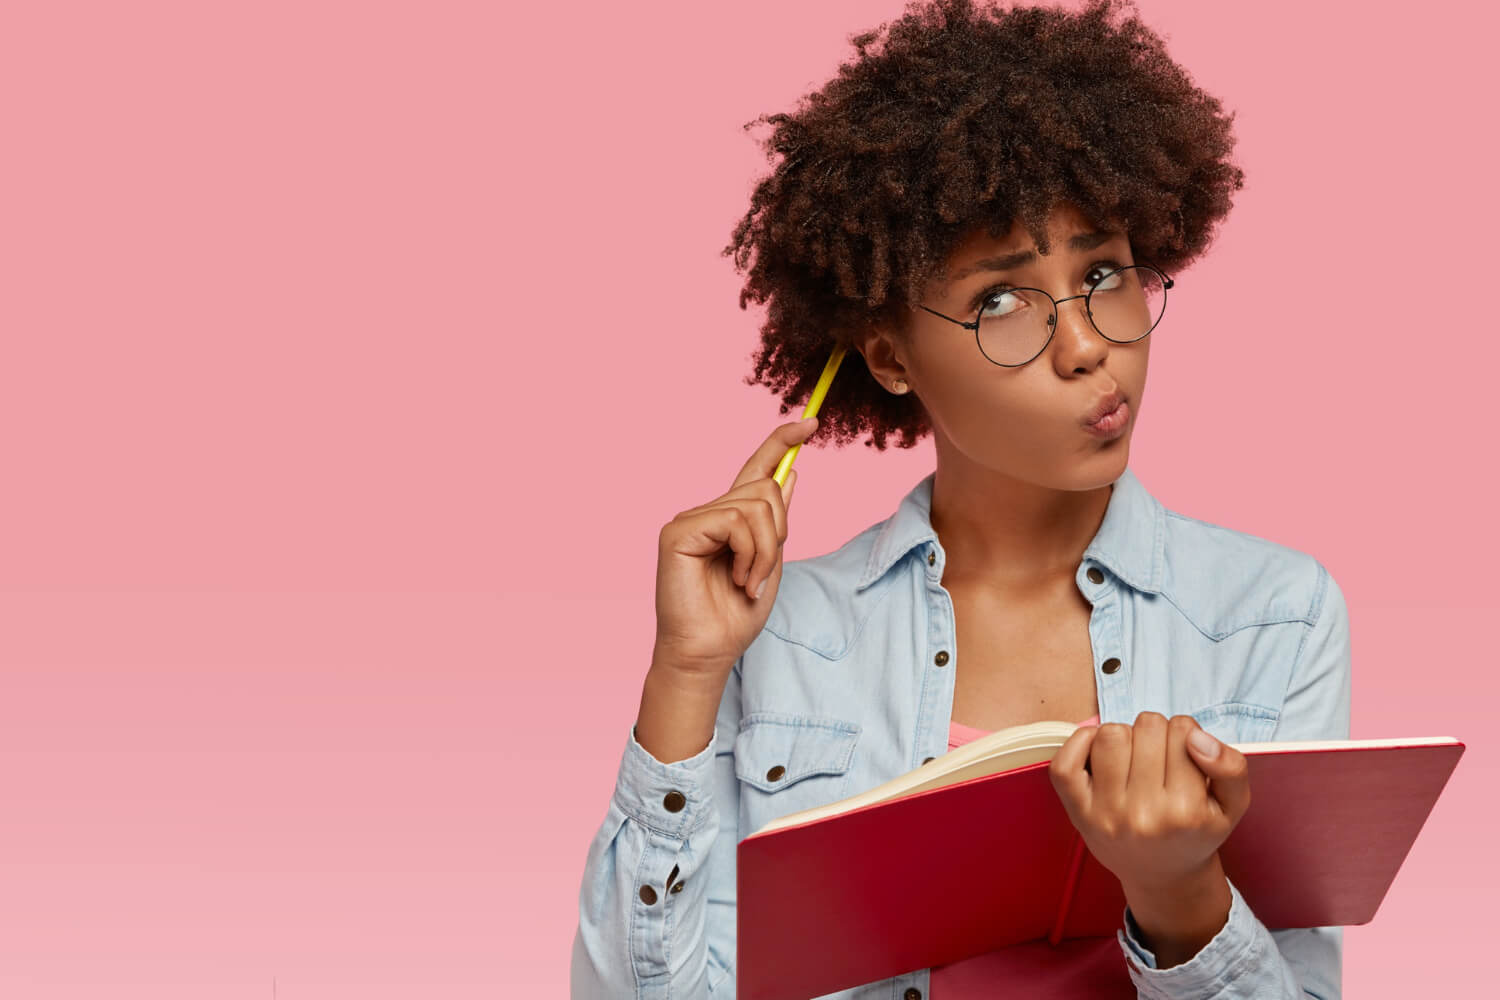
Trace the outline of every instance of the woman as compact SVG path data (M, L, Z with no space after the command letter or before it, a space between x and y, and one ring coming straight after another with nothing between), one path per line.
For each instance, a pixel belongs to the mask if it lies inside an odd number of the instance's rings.
M1216 852L1250 804L1244 757L1225 742L1348 738L1350 683L1347 609L1339 586L1313 556L1165 509L1127 468L1129 442L1143 403L1150 344L1176 273L1203 253L1243 176L1229 161L1230 123L1134 17L1116 25L1109 0L1080 11L976 8L967 0L938 0L854 41L860 56L794 115L770 115L781 164L759 187L730 247L741 267L756 252L743 301L771 301L753 379L780 392L783 413L807 396L835 342L850 349L818 420L782 424L764 440L723 495L679 514L660 531L656 644L607 815L587 853L572 960L573 996L731 996L735 988L735 844L770 819L872 788L985 731L1047 719L1082 723L1048 767L1055 790L1092 853L1119 878L1128 902L1116 937L1023 945L831 994L838 997L958 1000L1010 988L1025 996L1338 997L1342 928L1267 929L1224 873ZM888 516L825 556L782 562L796 469L782 488L770 477L782 454L818 429L838 444L867 433L877 450L934 436L937 465ZM912 850L941 851L943 831L913 831Z

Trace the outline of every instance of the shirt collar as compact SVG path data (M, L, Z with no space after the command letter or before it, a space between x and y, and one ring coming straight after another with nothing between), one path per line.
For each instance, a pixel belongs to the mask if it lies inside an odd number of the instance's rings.
M1114 484L1102 522L1083 554L1083 559L1095 561L1137 590L1159 594L1162 582L1165 509L1143 486L1128 466ZM878 532L856 590L863 590L880 578L911 550L928 543L940 554L942 550L930 520L932 489L936 472L929 473L910 490Z

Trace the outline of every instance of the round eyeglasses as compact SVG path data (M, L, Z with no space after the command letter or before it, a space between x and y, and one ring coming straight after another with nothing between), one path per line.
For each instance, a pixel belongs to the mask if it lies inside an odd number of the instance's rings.
M1110 270L1085 294L1055 300L1043 289L1000 287L985 298L974 321L963 322L924 306L920 308L974 332L981 353L996 366L1017 367L1031 362L1045 350L1056 330L1059 304L1082 297L1086 314L1099 334L1114 343L1132 343L1145 337L1156 327L1165 311L1166 290L1173 287L1174 281L1152 266L1135 264Z

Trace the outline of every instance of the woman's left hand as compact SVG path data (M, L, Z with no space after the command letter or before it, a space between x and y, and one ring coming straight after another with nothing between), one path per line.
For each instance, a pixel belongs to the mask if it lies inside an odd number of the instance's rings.
M1249 807L1251 793L1245 754L1205 733L1191 715L1164 716L1158 712L1142 711L1132 726L1120 722L1080 728L1061 747L1049 765L1050 778L1071 820L1095 858L1117 876L1128 894L1160 895L1189 884L1217 865L1216 853ZM1218 748L1216 756L1202 753L1188 738L1199 733Z

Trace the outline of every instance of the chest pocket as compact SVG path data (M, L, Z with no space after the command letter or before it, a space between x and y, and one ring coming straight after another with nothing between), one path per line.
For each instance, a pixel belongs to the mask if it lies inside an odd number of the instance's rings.
M743 717L734 745L734 770L741 784L742 824L746 835L772 819L844 798L851 778L850 769L861 728L856 722L830 717L758 712Z
M1271 740L1279 717L1279 712L1260 705L1243 702L1227 701L1197 710L1191 713L1203 729L1222 742L1233 743L1257 742Z

